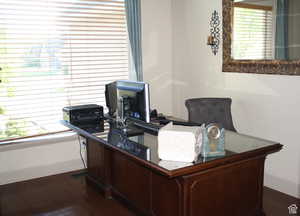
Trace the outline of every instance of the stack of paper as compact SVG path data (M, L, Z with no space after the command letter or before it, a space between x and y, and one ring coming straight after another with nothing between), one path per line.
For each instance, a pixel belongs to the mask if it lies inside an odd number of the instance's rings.
M202 140L201 127L192 127L188 126L174 125L171 122L159 130L158 137L158 155L160 159L165 160L176 161L187 162L191 162L195 161L200 153Z

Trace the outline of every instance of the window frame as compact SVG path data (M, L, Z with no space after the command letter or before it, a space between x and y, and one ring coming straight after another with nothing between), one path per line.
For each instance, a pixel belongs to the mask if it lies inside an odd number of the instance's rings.
M64 129L66 130L61 130L59 131L42 133L33 135L17 137L2 139L0 141L0 145L4 143L17 142L21 141L21 142L25 139L31 140L42 136L55 136L58 134L62 134L66 133L71 130L69 129ZM126 16L125 3L123 0L123 7L125 15L123 19L125 24L125 29L127 36L126 35L127 49L127 55L126 53L128 63L127 64L127 77L130 78L130 72L132 64L132 62L130 56L130 46L128 38L128 34L126 22ZM109 1L105 0L102 1L105 2L114 2L114 0ZM62 115L62 111L61 112L61 117ZM104 97L103 97L104 99L106 98ZM105 104L100 104L103 105ZM62 110L62 106L61 109ZM103 86L104 88L104 85ZM104 92L103 93L104 95ZM104 101L105 103L105 100Z

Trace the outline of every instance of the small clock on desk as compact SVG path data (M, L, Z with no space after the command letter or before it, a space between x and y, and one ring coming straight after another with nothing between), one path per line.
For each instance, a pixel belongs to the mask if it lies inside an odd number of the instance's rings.
M201 126L202 128L202 148L201 155L204 157L209 157L224 156L225 154L225 132L224 128L221 128L219 124L213 123L210 124Z

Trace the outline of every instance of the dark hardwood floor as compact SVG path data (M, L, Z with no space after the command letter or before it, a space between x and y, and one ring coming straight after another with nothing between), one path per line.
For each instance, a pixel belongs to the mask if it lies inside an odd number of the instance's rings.
M86 185L85 180L83 175L75 175L80 172L76 172L68 173L52 176L16 183L0 186L0 216L25 216L29 215L44 216L56 216L58 215L69 216L134 216L134 214L126 208L119 204L117 201L104 199L93 187ZM266 216L284 216L289 215L288 210L288 206L292 204L299 204L299 199L294 198L287 195L265 187L264 194L264 205Z

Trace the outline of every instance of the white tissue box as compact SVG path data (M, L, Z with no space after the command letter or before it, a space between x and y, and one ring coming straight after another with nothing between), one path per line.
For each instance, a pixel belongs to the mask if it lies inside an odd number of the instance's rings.
M192 127L188 126L174 125L171 122L159 130L158 135L158 154L159 158L163 160L176 161L187 162L191 162L195 161L200 153L202 140L201 127Z

